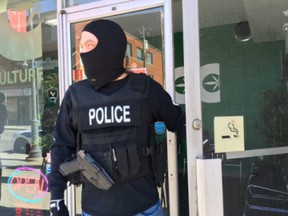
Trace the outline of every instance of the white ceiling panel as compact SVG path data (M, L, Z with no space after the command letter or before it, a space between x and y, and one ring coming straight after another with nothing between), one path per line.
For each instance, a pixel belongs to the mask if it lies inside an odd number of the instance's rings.
M204 28L209 27L222 25L234 23L237 23L241 21L245 21L247 20L242 0L199 0L199 18L200 28Z
M288 0L243 0L243 4L246 12L254 42L262 42L279 40L283 40L285 37L285 33L282 28L282 27L286 21L288 24L288 17L285 17L283 11L288 10Z

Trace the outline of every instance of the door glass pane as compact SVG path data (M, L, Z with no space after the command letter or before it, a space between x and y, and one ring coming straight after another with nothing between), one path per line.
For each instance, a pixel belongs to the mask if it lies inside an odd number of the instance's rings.
M34 3L38 1L27 1L13 0L11 1L0 1L0 24L1 28L0 45L0 94L4 96L3 107L1 95L0 117L0 215L49 215L49 208L50 196L47 183L47 174L49 171L49 164L46 156L49 148L53 140L52 131L59 104L58 97L58 74L57 37L56 26L47 25L46 21L56 17L56 4L54 0L47 5L48 0ZM3 122L4 124L4 132L2 133L1 128Z
M163 21L162 19L163 11L162 7L153 9L131 13L123 15L110 17L106 18L119 24L125 31L128 43L124 65L127 70L137 73L145 73L161 84L162 86L164 82L163 69L164 71L163 52L164 54L163 45ZM72 52L71 56L72 60L72 78L74 83L86 78L84 69L80 59L80 48L79 44L81 32L83 28L90 20L77 23L71 25L71 38L72 42L71 47ZM76 187L77 215L81 215L81 187ZM138 48L141 52L141 58L139 58ZM165 136L158 139L166 140Z
M287 39L287 31L283 31L282 27L288 20L283 12L288 9L286 0L272 1L263 1L259 2L246 0L236 1L225 0L217 3L207 0L199 1L200 35L201 69L201 86L203 125L204 130L210 135L214 142L206 146L205 153L206 158L217 157L222 158L223 169L224 209L225 215L288 215L288 205L287 181L288 173L288 99L287 95L288 89L287 63L288 55L285 45Z

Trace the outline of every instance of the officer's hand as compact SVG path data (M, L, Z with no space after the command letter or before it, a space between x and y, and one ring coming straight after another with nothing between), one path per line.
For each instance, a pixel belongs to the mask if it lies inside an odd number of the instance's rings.
M64 199L61 199L57 200L51 200L50 205L50 214L51 212L50 216L69 216L69 213L67 208L65 204L64 203Z

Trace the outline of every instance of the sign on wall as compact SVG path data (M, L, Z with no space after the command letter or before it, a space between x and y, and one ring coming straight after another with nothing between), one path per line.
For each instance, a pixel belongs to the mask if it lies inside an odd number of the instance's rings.
M214 131L215 151L216 153L231 152L239 151L243 151L245 150L244 139L244 123L243 116L216 116L218 117L214 117Z
M202 102L209 103L218 103L221 101L220 80L220 64L218 63L210 63L212 64L207 64L202 66L200 69L201 94L201 98ZM184 71L184 67L177 67L179 68L175 68L175 86L176 98L176 102L180 104L185 104L185 84Z

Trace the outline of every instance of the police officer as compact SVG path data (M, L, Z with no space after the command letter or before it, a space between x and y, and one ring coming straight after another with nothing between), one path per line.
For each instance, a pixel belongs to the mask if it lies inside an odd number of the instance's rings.
M145 215L162 216L163 212L158 197L157 185L161 184L155 176L155 166L155 158L157 154L157 147L155 143L153 128L154 122L163 121L168 130L175 132L181 137L185 139L185 117L180 108L172 102L168 93L156 82L150 76L128 73L123 66L123 60L125 56L127 41L124 31L118 24L108 20L98 20L88 23L83 29L80 42L81 50L81 57L87 78L70 86L66 93L61 105L54 131L55 141L51 150L52 170L49 176L49 188L51 192L51 201L50 210L52 216L64 216L69 215L63 199L68 179L59 172L60 164L73 155L79 147L91 156L101 165L114 181L113 186L107 190L99 189L87 181L82 183L82 207L83 215L90 216L102 216L107 215L122 216Z

